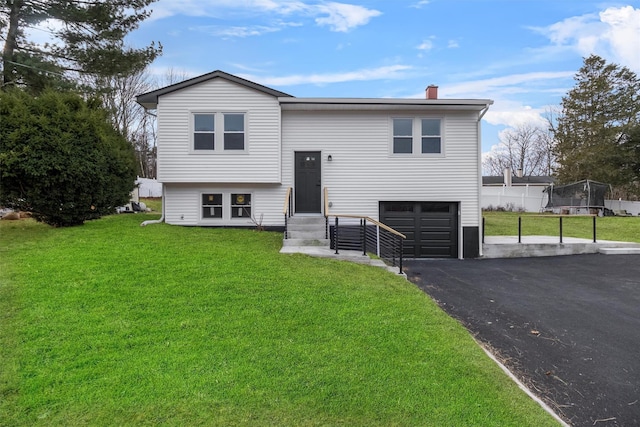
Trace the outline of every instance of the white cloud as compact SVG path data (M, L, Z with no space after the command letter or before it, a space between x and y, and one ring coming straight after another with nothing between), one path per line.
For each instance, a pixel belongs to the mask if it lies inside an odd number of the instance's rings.
M410 7L419 9L426 5L430 3L430 0L421 0L416 3L410 6Z
M522 99L523 95L544 93L565 94L567 89L565 86L570 87L575 71L556 71L552 72L535 72L509 75L492 78L466 81L450 85L439 85L440 98L483 99L491 99L495 101L483 119L488 123L500 126L516 127L526 123L538 126L544 125L544 115L550 106L533 107L522 101L513 101L515 94ZM423 92L411 97L418 98L425 97Z
M535 72L510 75L486 79L468 81L448 86L441 86L440 91L443 97L484 98L491 98L502 97L506 95L517 93L524 93L534 91L540 91L542 87L558 81L570 79L574 76L575 71L555 71L551 72Z
M571 49L583 56L596 54L608 60L627 67L636 72L640 72L640 10L630 6L610 7L597 14L590 14L569 18L546 27L532 29L549 38L553 45L549 50L556 51L563 49Z
M457 40L449 40L448 43L447 47L450 48L458 48L459 46L459 44Z
M635 9L630 6L622 8L610 8L600 13L601 22L607 23L609 27L604 37L609 43L618 62L629 67L637 72L640 72L640 9Z
M328 25L332 31L339 32L346 32L356 27L367 24L371 18L381 15L381 12L363 7L358 5L331 2L311 7L321 13L329 16L321 17L315 19L316 23L321 26Z
M421 44L416 47L417 49L427 51L432 49L433 47L433 42L430 40L424 40Z
M527 124L543 127L546 122L543 116L546 112L546 107L534 108L516 101L498 100L494 104L484 116L484 120L493 125L503 125L511 128L515 128Z
M261 26L255 25L257 26L233 26L229 27L221 26L206 26L190 27L189 29L205 33L213 36L217 36L225 38L232 37L239 37L241 38L253 36L257 36L269 33L280 31L283 27L275 27Z
M301 75L294 75L277 77L271 76L265 76L265 77L253 75L239 74L240 76L249 80L259 82L260 84L278 86L288 86L306 84L313 84L320 85L332 83L337 83L353 81L363 81L387 79L399 79L405 77L403 72L412 68L410 66L402 65L394 65L368 69L363 69L349 72Z
M327 26L331 31L346 32L366 24L373 18L382 14L377 10L358 5L336 2L322 2L315 4L309 4L300 0L183 0L179 2L166 0L153 4L153 13L151 19L161 19L176 15L222 18L229 19L233 17L245 18L249 16L253 17L265 15L310 17L315 19L316 24L320 26Z

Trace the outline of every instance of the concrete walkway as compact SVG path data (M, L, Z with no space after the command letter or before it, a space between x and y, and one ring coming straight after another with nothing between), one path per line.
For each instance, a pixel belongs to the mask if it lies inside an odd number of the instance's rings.
M399 274L399 269L400 268L388 265L380 259L375 259L363 254L362 251L344 250L340 250L338 255L334 252L336 251L326 246L283 246L279 253L301 253L311 256L341 260L374 266L383 268L395 274Z

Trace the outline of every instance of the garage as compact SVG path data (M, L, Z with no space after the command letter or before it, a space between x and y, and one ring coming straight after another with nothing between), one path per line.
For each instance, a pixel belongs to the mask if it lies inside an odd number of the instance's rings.
M380 220L385 224L406 235L406 239L404 243L404 255L408 258L458 258L458 203L446 202L417 202L380 202Z

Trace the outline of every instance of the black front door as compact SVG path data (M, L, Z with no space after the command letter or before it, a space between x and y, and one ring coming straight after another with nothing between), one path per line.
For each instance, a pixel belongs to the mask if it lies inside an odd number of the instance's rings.
M295 211L298 213L321 213L321 208L322 195L321 188L321 152L295 152Z

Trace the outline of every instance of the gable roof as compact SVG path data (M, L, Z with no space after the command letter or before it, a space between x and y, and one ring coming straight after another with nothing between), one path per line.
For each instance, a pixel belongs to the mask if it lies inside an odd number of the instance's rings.
M218 70L168 86L143 94L137 96L136 101L145 108L154 110L157 106L159 96L183 89L210 80L217 78L221 78L252 89L277 97L292 97L292 95L287 94L239 77L219 70Z
M293 96L225 72L218 70L190 79L143 94L137 96L137 102L147 109L157 109L158 97L217 78L222 78L231 82L268 94L277 98L283 110L348 110L352 109L367 110L387 109L416 110L432 109L447 110L465 110L486 111L493 104L493 100L485 99L452 99L366 98L297 98Z
M521 185L532 184L549 185L555 183L555 178L548 176L523 176L525 177L512 176L512 185ZM482 176L482 185L504 185L504 176L501 175L497 176Z

